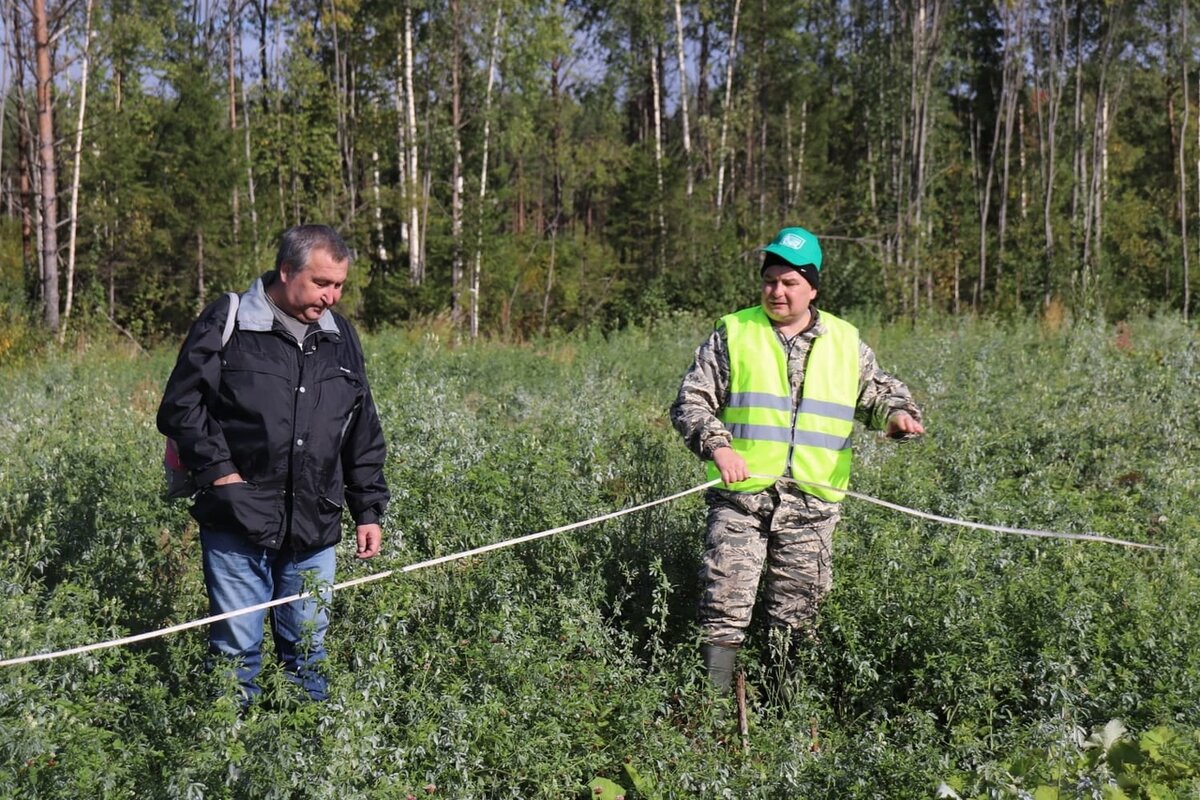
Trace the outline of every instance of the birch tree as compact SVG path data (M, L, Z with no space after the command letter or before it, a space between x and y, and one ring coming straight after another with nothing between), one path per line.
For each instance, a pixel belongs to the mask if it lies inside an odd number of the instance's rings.
M897 205L900 211L899 229L902 236L900 253L912 284L907 309L914 314L920 305L920 274L925 248L924 204L927 194L931 115L933 99L933 72L938 61L945 7L941 0L915 0L905 9L910 36L909 105L906 123L907 136L904 142L906 179L899 185L903 188L902 202Z
M51 332L58 333L60 321L59 293L57 177L53 99L54 75L51 66L51 30L46 0L32 0L31 5L34 29L38 159L40 182L42 274L42 294L44 306L44 320Z
M999 196L998 246L1002 258L1007 212L1009 156L1012 141L1013 127L1022 70L1021 49L1025 17L1025 0L1003 4L999 10L1003 33L1003 48L1000 96L996 111L982 192L980 196L979 223L979 265L977 283L971 302L976 310L987 293L989 224L993 184L998 168L1001 172ZM998 280L1002 262L998 262L996 280Z
M662 115L660 82L658 66L660 47L650 48L650 64L653 110L652 109L657 198L656 209L658 236L656 251L659 271L665 267L665 251L667 235L664 204L665 191L664 182Z
M460 0L449 0L451 32L451 124L452 148L451 191L451 229L452 245L451 286L452 299L451 318L456 327L461 325L464 314L462 299L464 277L462 237L463 219L463 153L461 132L462 120L461 52L462 44L462 20Z
M482 271L483 236L485 221L485 203L487 192L490 145L491 119L495 78L499 58L500 40L503 21L503 9L501 5L497 9L491 36L491 47L487 67L483 119L482 147L479 188L478 226L477 230L475 254L470 282L470 333L473 340L479 335L480 282Z
M1065 58L1068 50L1069 30L1066 0L1062 0L1046 16L1044 26L1034 40L1034 76L1038 99L1034 104L1042 178L1041 195L1043 230L1043 274L1042 279L1043 303L1049 303L1053 289L1053 267L1056 255L1056 244L1052 213L1056 187L1057 135L1066 80Z
M1183 278L1184 301L1182 311L1185 321L1188 314L1190 259L1190 251L1187 222L1188 216L1186 151L1187 129L1190 118L1189 97L1189 69L1191 62L1188 29L1189 8L1187 0L1183 0L1181 12L1181 39L1184 46L1180 48L1180 67L1183 103L1178 140L1178 202ZM1200 190L1200 161L1198 161L1198 190Z
M678 68L679 97L682 141L686 184L686 197L691 198L694 188L694 175L692 163L691 140L689 117L689 103L686 62L684 44L684 29L681 5L681 0L674 0L675 39Z
M725 86L720 137L717 158L717 181L715 205L719 220L723 206L728 134L732 109L732 99L734 66L737 49L737 40L738 26L741 8L741 0L735 0L732 18L725 74Z
M405 139L408 149L407 157L405 195L408 219L409 269L411 283L418 285L424 282L425 275L420 207L422 184L419 169L416 112L414 80L413 26L412 0L406 0L404 8L404 42L403 46L404 64L404 93L406 120Z
M66 323L71 314L74 294L76 257L76 248L79 214L79 195L84 126L88 93L88 81L91 63L91 45L93 0L87 0L85 12L85 26L82 50L79 97L79 105L73 152L73 164L70 207L66 286L66 294L62 317L62 325L59 332L60 342L65 335Z

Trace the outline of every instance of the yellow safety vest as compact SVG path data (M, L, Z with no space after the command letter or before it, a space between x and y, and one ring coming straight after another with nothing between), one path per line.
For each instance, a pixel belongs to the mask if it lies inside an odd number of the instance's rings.
M806 364L800 408L793 406L787 368L787 356L765 311L759 305L723 317L730 360L729 396L718 416L732 435L732 448L745 459L750 474L783 475L790 461L792 478L808 480L845 490L849 483L852 456L851 437L859 383L859 333L854 326L822 310L819 317L827 332L814 340ZM752 478L727 487L738 492L759 492L772 484L772 480ZM845 493L801 484L802 490L833 503L842 500ZM706 462L709 479L721 477L713 461Z

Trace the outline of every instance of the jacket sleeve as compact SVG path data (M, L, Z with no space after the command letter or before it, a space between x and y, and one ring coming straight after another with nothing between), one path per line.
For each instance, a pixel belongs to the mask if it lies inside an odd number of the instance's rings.
M676 399L669 410L672 424L690 450L701 459L710 459L713 451L731 443L731 435L716 415L728 400L729 366L728 350L723 328L717 328L696 351L694 362L684 376Z
M915 403L909 389L903 382L881 369L871 348L864 342L860 341L860 365L859 394L856 411L856 418L871 430L884 430L890 417L901 410L907 412L920 423L922 415Z
M338 322L350 339L359 372L363 377L363 394L360 405L350 421L342 442L341 456L345 487L345 498L352 517L357 525L378 523L385 513L390 496L384 475L386 444L380 420L366 376L365 360L358 335L348 321L339 316Z
M192 473L198 486L206 486L217 478L237 471L221 428L209 409L218 395L221 371L222 333L229 310L229 298L222 297L205 309L191 327L167 383L157 414L158 431L176 442L181 460Z

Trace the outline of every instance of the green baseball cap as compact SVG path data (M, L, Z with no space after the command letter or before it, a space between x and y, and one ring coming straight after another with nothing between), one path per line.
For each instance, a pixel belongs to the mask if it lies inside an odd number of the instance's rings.
M772 253L796 267L813 266L818 273L821 269L823 257L819 241L815 235L803 228L797 227L790 227L782 229L771 243L760 250L765 253Z

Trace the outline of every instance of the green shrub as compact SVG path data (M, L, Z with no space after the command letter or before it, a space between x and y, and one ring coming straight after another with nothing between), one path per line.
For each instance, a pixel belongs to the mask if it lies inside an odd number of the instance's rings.
M787 694L762 664L767 631L755 624L741 658L749 684L749 749L744 751L727 701L709 694L696 651L697 562L702 545L703 503L698 495L554 537L374 582L335 594L329 643L333 698L319 707L297 702L268 667L268 702L240 716L221 681L203 672L204 632L195 630L131 647L0 670L0 797L573 797L618 785L635 797L922 797L950 791L963 797L1192 796L1196 792L1195 720L1200 718L1200 565L1194 448L1200 426L1193 404L1200 387L1195 332L1175 318L1157 317L1114 327L1087 321L1052 331L1035 323L925 320L914 326L864 326L884 365L911 384L926 413L927 437L901 447L860 432L853 489L894 502L966 520L1113 536L1167 546L1155 552L951 528L850 499L835 538L835 587L820 615L820 641L802 651ZM383 557L362 564L341 551L339 578L363 576L605 514L697 485L704 473L666 422L666 410L709 320L664 317L651 329L580 335L519 346L454 344L430 335L384 331L365 338L373 388L389 441L388 478L393 490ZM174 352L142 356L86 346L0 369L0 652L4 657L69 647L202 616L205 608L194 525L182 504L163 503L154 410ZM1129 728L1099 748L1083 745L1114 718Z

